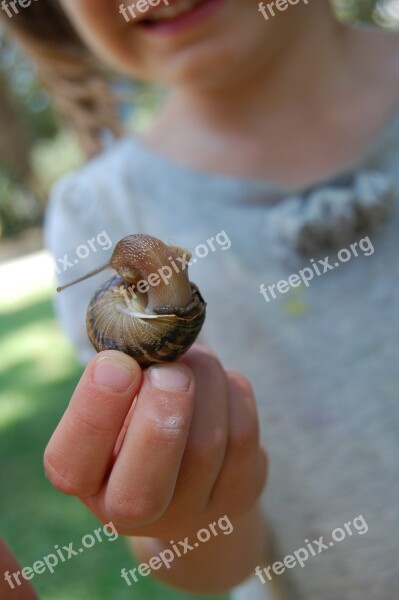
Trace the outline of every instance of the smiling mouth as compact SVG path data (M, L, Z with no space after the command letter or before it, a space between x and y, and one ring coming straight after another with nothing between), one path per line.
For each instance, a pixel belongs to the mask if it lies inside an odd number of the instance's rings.
M140 25L149 26L160 23L170 21L185 14L190 12L196 5L202 4L204 0L178 0L171 4L162 6L158 8L150 15L139 22Z

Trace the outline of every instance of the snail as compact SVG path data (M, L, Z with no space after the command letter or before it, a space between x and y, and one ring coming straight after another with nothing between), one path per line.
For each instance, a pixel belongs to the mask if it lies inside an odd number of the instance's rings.
M187 267L191 258L191 253L180 247L168 245L154 237L142 234L134 234L124 238L116 244L109 263L100 267L76 280L57 288L59 292L108 268L112 268L118 273L108 279L93 295L88 306L86 318L87 333L91 343L97 351L115 349L131 356L144 368L152 364L173 361L182 355L193 343L197 337L205 320L206 305L196 285L189 281Z

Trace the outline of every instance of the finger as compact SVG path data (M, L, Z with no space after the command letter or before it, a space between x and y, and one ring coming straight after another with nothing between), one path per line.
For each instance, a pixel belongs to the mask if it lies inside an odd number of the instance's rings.
M227 382L224 370L217 357L205 347L196 345L181 360L191 368L195 376L196 386L194 413L177 483L173 503L173 510L177 513L183 513L192 512L201 513L205 510L220 469L223 464L227 441L228 419L227 394Z
M228 494L231 517L241 515L253 505L265 485L267 470L267 455L259 443L259 425L255 400L252 389L248 381L241 374L228 370L227 375L229 395L229 433L224 462L212 493L211 502L214 510L218 514L225 504L226 494Z
M29 582L22 576L21 578L21 568L16 559L5 543L5 541L0 537L0 572L4 575L0 579L0 600L39 600L39 599Z
M150 367L145 374L143 384L138 395L133 413L120 450L115 462L99 508L101 513L109 515L113 522L121 528L128 527L137 527L157 519L166 509L172 497L192 418L194 399L194 379L189 367L176 364L170 365L159 365Z
M142 377L140 367L133 359L119 352L111 350L100 353L90 362L76 388L69 405L47 446L44 457L45 471L54 485L64 493L83 497L94 494L100 489L108 468L115 445L128 412L139 388Z

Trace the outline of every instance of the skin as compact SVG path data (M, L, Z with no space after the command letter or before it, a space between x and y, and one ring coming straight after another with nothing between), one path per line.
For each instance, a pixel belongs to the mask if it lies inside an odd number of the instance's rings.
M12 576L13 573L21 572L21 567L18 563L3 539L0 538L0 571L1 575L0 580L0 600L8 600L11 598L14 600L39 600L28 580L24 579L20 573L17 577L17 582ZM10 575L12 588L5 580L4 575L7 571ZM19 580L22 585L17 585Z
M124 20L118 12L119 1L111 2L92 0L61 0L69 17L93 51L112 67L130 76L167 83L171 91L163 109L145 140L151 148L175 162L194 169L246 177L259 177L278 181L290 188L323 178L353 163L389 120L399 104L399 35L343 25L334 19L327 0L295 5L267 22L250 0L229 0L206 22L179 35L158 38Z
M345 26L336 22L325 0L295 6L266 22L249 0L230 0L206 22L172 37L157 38L125 21L118 12L119 0L61 0L66 13L86 42L105 63L127 75L169 84L171 94L144 141L150 148L173 161L193 169L245 177L260 177L278 181L289 188L325 177L354 162L390 118L399 103L399 41L396 35ZM154 576L189 591L205 593L227 590L251 574L256 564L265 564L265 554L270 548L266 527L256 503L266 480L267 459L260 445L255 403L250 385L242 375L224 369L214 354L197 346L169 369L184 369L192 381L187 390L181 392L155 388L133 360L116 352L101 353L88 365L66 411L45 452L45 472L59 491L76 496L104 523L112 520L122 534L129 535L139 561L146 561L172 540L194 535L197 530L227 513L235 527L232 535L215 537L196 551L174 562L171 569L155 571ZM117 362L108 374L121 362L132 372L130 389L118 392L110 390L93 382L94 366L106 356Z
M131 540L139 560L144 562L163 548L170 547L169 540L196 539L196 532L226 514L235 527L231 535L215 537L195 551L176 560L170 570L160 570L153 572L157 577L177 587L200 593L217 593L237 584L251 573L253 568L265 554L265 531L256 501L264 487L267 468L266 454L259 442L259 430L254 396L249 382L240 374L223 369L217 357L198 345L173 365L158 367L162 370L183 371L189 377L186 390L176 391L155 387L151 380L152 366L143 373L133 359L116 351L106 351L98 354L88 365L65 413L46 449L44 459L46 474L55 486L64 493L76 496L104 523L112 521L120 533L130 536L141 536ZM116 392L94 382L95 365L104 364L104 357L113 387L114 371L121 363L131 372L131 382L128 389Z

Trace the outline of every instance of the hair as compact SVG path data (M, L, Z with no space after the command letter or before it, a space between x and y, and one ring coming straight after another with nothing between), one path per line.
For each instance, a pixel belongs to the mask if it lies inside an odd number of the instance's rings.
M110 88L110 78L78 36L60 6L58 0L40 0L31 4L28 8L20 9L18 14L10 18L3 14L2 20L6 29L19 44L36 66L39 80L50 95L59 114L74 133L88 156L92 156L102 150L103 134L107 130L116 136L122 134L116 111L116 100Z

